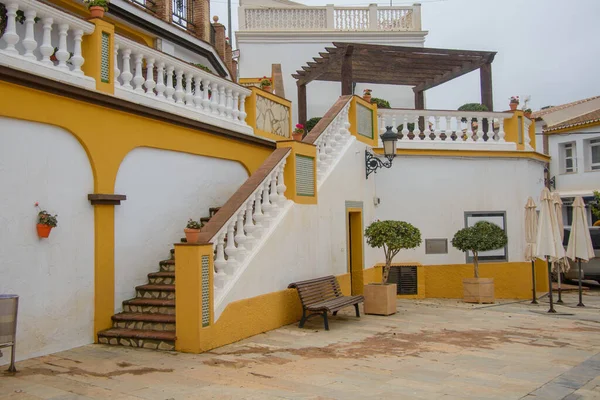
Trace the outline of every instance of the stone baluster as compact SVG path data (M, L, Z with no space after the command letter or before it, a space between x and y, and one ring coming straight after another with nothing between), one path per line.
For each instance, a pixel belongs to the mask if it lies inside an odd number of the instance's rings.
M69 28L69 24L59 24L58 29L59 27L58 37L59 35L59 43L58 50L55 55L59 62L58 68L69 71L69 67L67 66L67 62L70 58L70 54L67 49L67 37Z
M450 116L446 116L446 127L444 132L446 137L445 136L445 141L451 142L453 140L452 137L453 130L452 129L452 117ZM457 129L456 135L458 135L458 131Z
M528 118L524 118L524 127L523 131L525 147L525 150L533 151L534 150L531 145L531 140L529 132L529 128L531 124L531 120Z
M239 119L241 124L243 125L247 125L246 120L247 113L245 111L245 101L247 96L244 94L240 94L240 108Z
M499 143L503 143L507 142L505 140L504 123L504 119L503 118L499 118L499 122L498 141Z
M175 93L175 89L173 85L174 67L172 66L167 66L166 79L166 83L165 94L166 100L170 102L174 102L173 94Z
M254 231L256 231L256 227L253 221L253 212L254 196L251 196L249 201L246 204L246 211L244 229L246 233L246 242L244 243L246 250L251 250L255 241Z
M432 132L430 128L430 124L429 117L426 115L423 116L424 120L424 132L423 132L425 136L424 140L426 141L429 140L434 140L431 138L431 134Z
M226 105L225 112L227 119L233 119L233 98L232 89L227 87L226 92Z
M278 205L279 201L279 195L277 192L277 171L272 171L270 177L270 189L270 193L269 197L271 204L271 208L270 213L274 218L278 214L280 209Z
M73 68L72 72L78 75L84 75L84 74L81 68L85 61L82 55L82 40L84 32L80 28L73 31L74 37L74 42L73 55L70 60L71 64L72 64Z
M477 137L477 142L481 142L480 143L484 142L483 135L484 134L482 124L483 126L483 118L479 117L476 118L477 128L477 133L476 131Z
M141 53L135 53L135 75L133 79L133 82L135 86L134 91L141 93L145 93L143 86L145 82L143 75L143 63L144 55Z
M272 218L271 209L272 211L272 206L269 201L269 191L270 183L268 179L267 181L263 183L262 188L263 193L262 194L262 209L264 217L262 222L263 226L268 227L269 223Z
M239 122L239 113L240 115L239 106L239 92L235 91L234 90L233 95L232 115L234 122Z
M154 70L155 58L151 57L147 59L146 78L144 85L146 89L146 94L151 97L155 97L156 95L153 89L156 87L156 83L154 80Z
M473 137L472 123L472 119L471 117L467 117L467 129L466 136L467 134L466 142L474 142Z
M401 132L402 134L402 141L408 141L409 139L408 135L410 131L409 132L408 125L408 115L406 114L404 114L403 119L403 127Z
M226 275L233 275L237 266L235 258L237 254L237 249L235 243L234 231L235 227L235 221L231 221L227 226L227 244L225 248L225 253L227 256L227 264L225 269Z
M19 54L15 47L15 46L19 41L19 37L16 31L16 14L18 10L18 3L10 3L5 4L6 10L6 25L4 33L1 38L6 44L6 48L2 51L12 54Z
M53 22L53 18L46 17L42 19L43 27L43 33L42 44L39 48L42 58L41 62L46 65L53 66L53 63L50 58L54 52L54 48L51 42L51 34Z
M419 126L419 119L420 119L419 115L415 115L414 122L413 140L420 140L420 134L421 132Z
M434 132L434 136L433 140L436 141L441 141L441 135L440 122L440 118L439 116L435 116L434 119L435 123Z
M245 247L245 245L247 238L244 232L244 219L245 209L239 209L237 216L237 225L236 230L235 241L237 244L237 252L236 257L239 262L243 262L247 255L247 250Z
M286 201L285 192L287 188L284 182L284 174L286 162L286 160L284 160L282 164L280 166L277 173L277 191L279 199L278 202L281 207L285 202Z
M166 86L164 82L164 71L165 63L161 61L159 61L157 65L157 74L156 93L158 98L162 100L165 98L164 91L165 93L166 87Z
M183 70L179 69L175 70L176 76L176 86L174 95L175 95L176 104L184 104L184 100L185 93L183 89ZM186 86L192 83L190 82L186 82Z
M130 83L133 77L133 75L130 70L130 63L131 49L123 49L123 72L121 73L121 77L123 82L122 87L128 89L133 89Z
M262 205L261 201L262 195L262 191L259 187L254 196L254 211L253 218L255 222L254 228L253 237L257 239L261 236L263 228L263 224L262 223L264 219L264 215L262 211Z
M25 37L22 41L22 44L25 49L24 57L32 60L36 60L36 57L33 53L37 47L37 43L34 36L34 26L36 14L36 11L32 9L27 9L24 14L25 18Z
M211 82L207 79L203 79L202 84L203 88L203 92L202 105L203 109L206 113L210 113L210 110L211 100L209 96L210 86Z
M195 107L194 102L194 96L193 91L194 79L193 72L186 72L185 75L186 86L185 87L185 102L186 106L190 108L194 108Z
M201 90L202 77L199 75L194 75L194 92L193 102L195 106L196 109L201 111L203 107L202 104L203 97L203 93Z
M392 131L395 133L397 133L397 125L396 114L393 114L392 117ZM383 128L387 130L387 127L383 127Z
M227 260L225 258L224 247L224 243L225 233L221 233L218 237L216 248L216 254L214 262L215 272L214 279L214 283L217 288L223 288L224 286L226 275L224 271L227 264Z
M226 108L226 100L225 87L221 84L218 89L219 89L219 102L218 106L219 116L223 118L227 116L225 112Z
M218 105L219 107L219 100L218 102L219 97L218 84L213 82L211 85L211 100L210 105L211 113L215 115L219 115Z
M121 74L121 72L118 65L118 57L120 46L117 42L114 45L114 85L118 87L120 84L119 78Z

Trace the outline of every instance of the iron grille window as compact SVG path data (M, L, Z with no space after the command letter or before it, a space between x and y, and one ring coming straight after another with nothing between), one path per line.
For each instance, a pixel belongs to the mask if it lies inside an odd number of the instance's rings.
M191 26L193 26L193 0L173 0L173 23L187 29Z
M150 11L154 12L156 11L155 7L156 5L155 1L151 0L130 0L130 2L145 8L149 10Z
M388 283L397 283L397 295L414 295L418 294L417 275L417 266L392 266L388 278Z

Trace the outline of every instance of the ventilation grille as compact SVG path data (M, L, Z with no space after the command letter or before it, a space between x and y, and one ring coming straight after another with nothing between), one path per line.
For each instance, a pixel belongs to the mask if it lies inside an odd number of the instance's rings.
M209 281L209 256L205 255L206 256L202 256L202 326L205 327L209 325L210 321L210 303L209 298L210 294Z
M296 155L296 194L299 196L315 196L314 164L314 158L300 155Z
M102 83L109 83L110 71L110 35L102 31L101 46L101 71L100 75Z
M388 278L388 283L397 283L397 295L418 295L417 286L417 266L392 266Z

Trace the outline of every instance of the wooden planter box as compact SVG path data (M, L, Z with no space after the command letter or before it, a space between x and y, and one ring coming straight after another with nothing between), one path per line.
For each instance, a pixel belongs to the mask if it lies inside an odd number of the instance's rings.
M494 294L494 278L463 278L463 297L465 302L472 303L495 303Z
M395 284L369 284L364 286L364 314L388 315L396 314L397 285Z

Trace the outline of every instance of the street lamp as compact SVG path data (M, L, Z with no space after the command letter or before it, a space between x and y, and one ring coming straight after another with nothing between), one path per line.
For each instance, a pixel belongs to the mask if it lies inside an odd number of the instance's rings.
M379 136L383 142L384 154L388 162L383 161L367 150L365 150L366 171L366 179L373 172L382 167L389 168L391 167L393 158L396 156L396 143L399 138L399 135L393 132L391 126L386 126L386 132Z

